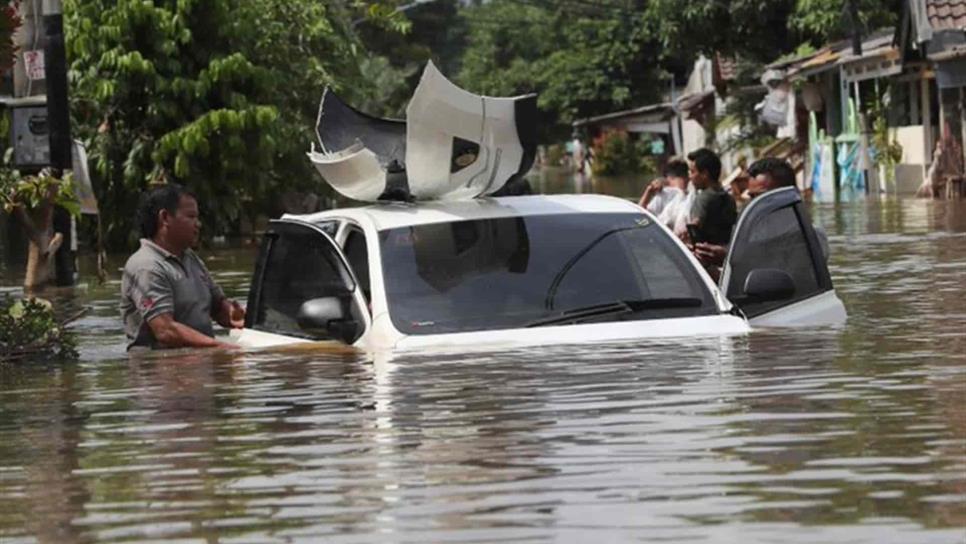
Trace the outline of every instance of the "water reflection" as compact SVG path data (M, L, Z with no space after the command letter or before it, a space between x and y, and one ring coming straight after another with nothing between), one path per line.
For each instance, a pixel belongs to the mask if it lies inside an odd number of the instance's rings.
M305 349L246 352L174 352L128 359L117 314L116 285L78 287L71 303L90 308L80 321L82 362L64 366L0 367L0 538L3 542L192 539L214 542L370 541L546 541L625 540L791 542L960 542L966 522L966 309L961 295L966 273L966 209L962 204L916 201L871 201L845 205L815 204L811 212L831 235L833 280L851 315L845 328L802 331L757 331L749 336L491 352L428 352L375 358L351 350ZM218 279L233 296L244 296L250 256L242 251L215 253Z

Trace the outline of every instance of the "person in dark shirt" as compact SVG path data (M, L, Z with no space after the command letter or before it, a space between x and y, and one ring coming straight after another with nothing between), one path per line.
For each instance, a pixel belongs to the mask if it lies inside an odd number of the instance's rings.
M767 192L784 187L795 187L795 172L789 163L783 159L767 157L759 160L752 164L748 170L748 174L750 178L746 192L748 200L752 200ZM727 255L729 247L727 241L723 243L700 242L693 245L695 255L709 271L717 270L722 266ZM827 262L829 253L826 231L815 225L814 229L818 237L824 258Z
M721 163L719 157L711 149L703 148L688 154L689 178L697 192L691 209L687 240L692 244L700 243L729 244L732 230L737 220L737 208L734 200L728 192L723 189L720 183Z

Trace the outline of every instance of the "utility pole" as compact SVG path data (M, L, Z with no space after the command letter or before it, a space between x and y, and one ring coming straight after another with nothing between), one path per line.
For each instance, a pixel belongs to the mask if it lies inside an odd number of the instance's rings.
M852 39L852 48L853 54L857 57L862 56L862 45L861 28L858 5L858 0L848 0L849 19L852 27L852 31L851 35Z
M47 88L48 125L49 129L51 166L59 170L67 170L72 168L71 155L71 143L66 57L63 27L62 5L60 0L43 0L43 20L47 38L44 52Z
M50 162L54 175L58 177L63 176L64 171L72 169L72 141L70 131L70 115L69 111L67 69L61 0L43 0L43 19L46 37L46 43L44 49L50 155ZM75 260L75 220L64 208L56 206L53 215L53 229L63 235L64 242L54 257L54 283L59 286L73 286L75 282L76 265Z

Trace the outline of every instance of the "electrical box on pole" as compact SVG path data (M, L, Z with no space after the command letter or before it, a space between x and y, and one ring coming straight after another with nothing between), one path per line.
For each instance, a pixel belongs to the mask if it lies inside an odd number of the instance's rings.
M11 115L10 136L10 144L13 149L12 163L14 167L26 173L36 172L51 164L48 113L45 96L35 96L26 98L2 100L3 105L10 110Z

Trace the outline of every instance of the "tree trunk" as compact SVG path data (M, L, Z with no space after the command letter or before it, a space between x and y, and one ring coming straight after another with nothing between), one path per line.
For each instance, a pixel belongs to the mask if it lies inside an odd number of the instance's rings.
M24 292L32 292L42 290L51 279L50 266L53 256L59 248L63 241L63 235L59 233L54 234L52 230L52 214L53 208L50 203L44 203L30 215L21 207L17 208L18 215L23 222L28 240L28 256L24 282Z

